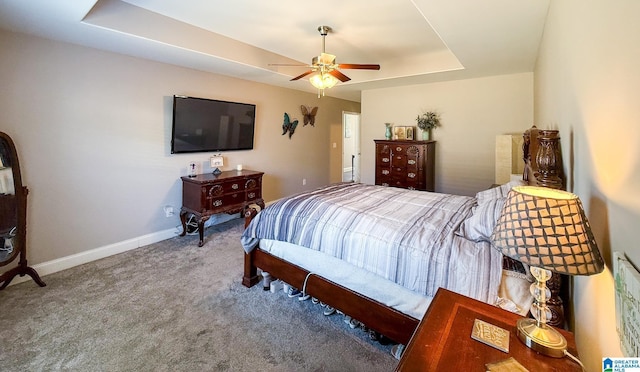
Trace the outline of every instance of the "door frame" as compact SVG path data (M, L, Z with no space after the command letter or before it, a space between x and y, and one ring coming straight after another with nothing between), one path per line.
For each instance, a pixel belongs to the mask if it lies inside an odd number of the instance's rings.
M342 156L340 173L342 181L347 181L360 182L361 178L360 166L361 158L360 140L361 122L361 113L348 111L343 111L342 116L342 150L341 152ZM345 180L345 169L351 169L352 174L350 178ZM348 159L345 153L347 151L351 152L352 157Z

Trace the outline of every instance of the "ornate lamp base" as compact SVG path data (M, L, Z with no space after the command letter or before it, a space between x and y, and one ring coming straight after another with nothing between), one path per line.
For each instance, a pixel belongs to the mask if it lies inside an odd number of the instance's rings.
M517 321L517 334L519 339L530 348L542 354L557 358L561 358L565 356L565 352L567 348L567 342L563 335L559 333L556 329L545 324L538 324L537 320L529 318L524 318Z

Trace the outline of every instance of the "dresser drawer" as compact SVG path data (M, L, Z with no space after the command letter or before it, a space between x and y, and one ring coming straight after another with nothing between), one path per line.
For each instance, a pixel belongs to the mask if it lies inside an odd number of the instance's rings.
M237 192L244 190L244 186L241 181L225 182L217 184L208 184L203 186L203 190L207 197L216 197L221 196L225 194Z
M391 168L385 168L377 167L376 170L376 179L378 178L385 179L383 178L388 178L390 177L392 172Z
M261 178L259 177L255 177L257 178L250 178L246 180L244 184L244 188L245 190L256 189L261 189Z
M246 198L247 202L251 202L260 199L262 199L261 190L259 189L253 189L251 190L247 190L246 193Z
M214 213L219 209L226 209L231 208L236 205L242 206L245 200L244 192L238 192L234 193L228 194L211 198L206 211Z
M380 154L376 159L377 166L387 167L391 165L392 163L392 158L390 154Z
M406 175L407 174L407 170L406 166L395 166L391 168L390 171L391 176L397 177L401 177Z
M389 155L391 152L391 146L386 144L382 144L378 146L376 146L376 154L377 156L382 155Z
M397 167L406 167L407 163L407 159L406 155L402 154L394 153L392 159L392 166Z

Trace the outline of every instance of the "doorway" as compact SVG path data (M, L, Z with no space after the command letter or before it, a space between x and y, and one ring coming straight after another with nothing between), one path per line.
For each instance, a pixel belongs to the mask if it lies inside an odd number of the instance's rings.
M350 112L343 112L342 135L343 135L342 148L342 182L360 182L360 113Z

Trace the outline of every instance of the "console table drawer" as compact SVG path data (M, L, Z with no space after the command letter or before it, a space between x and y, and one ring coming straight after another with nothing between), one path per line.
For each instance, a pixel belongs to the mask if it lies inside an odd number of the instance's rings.
M246 193L246 200L249 201L253 201L262 199L261 190L256 189L254 190L248 190Z
M245 197L244 193L235 193L212 198L209 203L206 210L212 214L224 212L235 205L241 209L245 201Z

